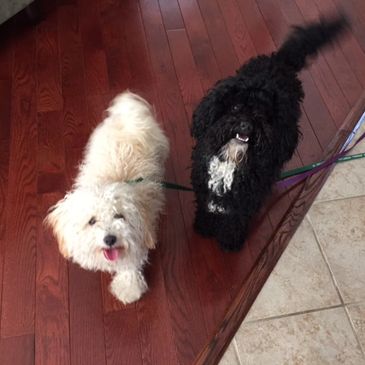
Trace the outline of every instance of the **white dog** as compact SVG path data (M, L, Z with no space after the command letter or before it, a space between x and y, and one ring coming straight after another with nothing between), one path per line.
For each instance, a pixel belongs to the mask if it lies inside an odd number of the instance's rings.
M107 117L93 132L88 143L73 189L51 209L45 221L51 227L58 241L60 251L63 256L76 262L85 269L106 271L112 274L111 292L123 303L130 303L139 299L148 288L142 272L143 266L148 257L148 249L153 249L156 244L156 229L158 217L164 205L164 196L160 182L164 173L164 165L169 149L168 141L155 119L152 107L139 96L128 91L116 97L109 108Z

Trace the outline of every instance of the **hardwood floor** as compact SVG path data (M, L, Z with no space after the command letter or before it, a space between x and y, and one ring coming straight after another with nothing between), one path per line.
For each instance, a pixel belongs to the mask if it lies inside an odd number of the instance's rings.
M301 124L303 135L297 151L286 168L293 168L316 161L340 148L364 106L365 70L365 8L361 0L60 0L52 2L44 0L39 3L44 10L43 19L36 25L29 24L22 13L0 27L0 278L1 285L0 364L56 364L207 364L216 363L280 255L304 213L326 176L321 175L289 191L277 190L257 218L248 241L240 254L222 253L215 243L197 236L192 229L194 205L192 193L168 191L166 214L162 217L158 249L152 253L146 273L150 289L139 303L123 306L108 293L109 276L86 271L60 257L54 238L41 225L47 209L63 195L70 185L83 149L92 128L101 120L103 111L113 96L127 88L139 93L155 105L158 116L171 142L171 155L167 165L167 180L189 185L191 140L189 127L193 110L206 91L219 79L231 74L251 56L274 51L284 39L290 26L342 9L352 20L353 30L334 47L324 51L301 76L306 93Z

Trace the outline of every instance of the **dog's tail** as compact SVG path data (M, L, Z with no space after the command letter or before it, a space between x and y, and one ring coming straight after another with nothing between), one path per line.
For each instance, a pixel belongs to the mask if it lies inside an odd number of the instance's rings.
M343 14L333 19L321 19L320 21L312 23L302 27L297 25L278 51L276 57L287 66L291 67L296 72L298 72L306 66L306 60L308 56L315 56L320 49L333 41L350 25L347 19Z

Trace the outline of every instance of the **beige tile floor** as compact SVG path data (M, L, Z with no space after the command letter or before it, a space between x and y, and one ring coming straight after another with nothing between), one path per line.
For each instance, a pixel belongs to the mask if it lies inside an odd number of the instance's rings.
M220 365L296 365L303 364L314 365L335 364L348 365L365 365L365 158L337 165L260 293L221 361ZM352 153L365 152L365 143L361 143ZM365 123L357 134L365 131Z

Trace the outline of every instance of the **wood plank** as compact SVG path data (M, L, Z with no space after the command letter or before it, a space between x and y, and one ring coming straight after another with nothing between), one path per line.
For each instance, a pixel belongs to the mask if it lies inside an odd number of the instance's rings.
M40 112L55 111L62 110L63 102L61 88L61 80L59 60L58 47L57 18L57 12L53 12L38 25L36 37L37 57L37 111Z
M3 274L5 251L5 242L6 216L6 209L5 211L7 197L8 185L9 161L9 141L2 141L0 144L0 207L3 207L0 210L0 281L1 285L0 294L0 303L2 303L2 290ZM0 318L0 329L1 327L1 316Z
M215 84L217 80L223 77L223 75L218 65L200 10L196 0L179 0L179 4L184 21L186 30L189 36L191 46L197 68L198 69L204 90L211 88Z
M64 130L63 134L66 151L70 148L83 148L86 144L88 140L92 127L90 122L87 117L88 113L86 98L84 94L78 94L76 95L65 95L64 99L63 120Z
M1 47L0 50L0 80L10 80L11 76L10 74L11 66L11 61L10 57L11 51L11 43L9 40L10 36L6 32L1 33L0 36Z
M300 140L297 149L299 155L304 165L306 165L317 161L323 150L321 145L317 137L314 132L310 122L303 107L302 108L302 113L301 118L299 123L301 132L303 136Z
M38 193L50 192L54 189L62 192L65 188L64 184L65 180L64 171L65 173L65 149L62 137L63 137L63 112L48 112L46 113L38 113L38 151L37 155L38 177Z
M240 64L247 62L250 58L256 56L256 50L245 23L244 22L242 17L238 6L236 0L217 0L220 7L223 17L225 21L226 27L231 39L237 56Z
M10 122L11 100L11 83L10 78L4 79L0 79L0 118L1 122L0 135L0 141L9 141L10 135Z
M336 47L340 47L344 56L346 59L352 70L363 87L365 86L365 75L364 70L365 58L365 54L359 45L356 39L351 31L346 34L340 42L337 42ZM320 12L324 14L339 14L338 10L333 0L315 0L316 5Z
M314 81L326 104L336 125L341 125L349 110L350 106L332 71L327 63L327 59L323 56L323 52L320 52L310 67L310 71ZM272 31L273 37L277 37L275 41L278 47L283 42L290 30L284 16L281 12L280 4L278 8L278 3L270 0L258 0L263 13L268 17L273 18L275 13L275 18L281 19L282 28L279 30ZM298 13L296 19L297 24L304 24L305 22L298 10ZM295 1L294 3L290 6L295 6ZM326 50L324 54L327 54ZM286 9L282 11L287 11Z
M9 163L10 134L10 83L0 81L0 119L3 124L3 126L0 131L0 200L0 207L3 207L0 210L0 239L4 238L6 223L6 211L4 208L6 203L7 187L8 183Z
M38 155L37 163L38 171L45 172L58 172L63 171L65 167L64 146L62 138L63 133L62 116L62 112L49 112L45 113L38 113Z
M139 341L135 341L138 339L137 313L134 305L121 312L110 312L105 317L105 330L106 360L106 364L110 365L119 364L131 364L136 365L143 364L141 350ZM92 362L96 364L98 362Z
M90 95L86 97L86 101L88 113L87 116L88 120L88 124L91 130L95 128L106 116L106 110L113 99L114 95L108 94L103 95Z
M363 51L365 52L365 33L364 18L363 14L359 10L359 6L360 2L355 1L351 0L333 0L336 4L338 9L344 11L351 20L351 24L352 32Z
M34 335L32 334L14 337L4 338L0 340L0 364L23 365L31 365L35 364L35 360L34 351L35 353L34 344Z
M193 112L204 94L202 85L200 81L198 71L196 67L186 31L183 29L168 31L167 33L170 47L180 88L181 93L188 116L189 120L191 120Z
M73 5L68 5L64 6L61 6L58 11L58 27L59 43L61 70L62 92L64 96L85 93L84 84L84 61L82 49L82 44L78 14L78 8Z
M246 25L247 29L256 49L257 54L267 54L274 51L276 47L271 36L266 24L258 7L254 0L237 0L238 5L242 16Z
M79 14L83 15L79 17L80 21L80 29L82 40L84 60L85 80L85 87L86 95L97 95L109 92L109 84L107 64L99 18L99 11L98 6L90 6L90 2L87 0L79 0L78 3Z
M63 118L64 132L64 143L66 149L71 148L84 147L89 135L90 129L87 118L87 110L85 94L84 61L77 6L72 5L59 7L58 26L59 41L60 47L62 88L62 92L64 97Z
M68 298L68 275L67 262L60 254L58 250L58 246L50 230L45 230L43 225L40 222L38 231L37 248L36 301L35 332L35 363L41 365L56 364L63 365L70 364L70 342ZM45 194L39 197L39 213L41 222L46 214L49 207L56 203L63 196L59 194Z
M362 86L353 72L342 52L341 47L335 46L322 51L321 52L332 70L333 74L342 90L343 94L351 106L357 101L361 94L362 90ZM296 2L306 20L308 21L319 20L321 7L317 8L315 1L311 0L310 1L296 0ZM338 123L339 127L346 116L349 109L348 107L346 113Z
M0 119L1 123L0 134L0 281L1 285L0 294L0 303L2 304L3 278L3 274L5 251L5 245L6 215L6 205L8 188L9 166L10 144L10 127L11 117L10 113L11 109L11 84L10 65L11 57L10 48L6 39L2 39L1 36L2 46L0 50ZM1 327L1 315L2 305L0 307L0 329Z
M82 269L75 264L69 264L69 298L70 330L70 359L72 364L84 365L99 365L106 364L106 359L104 327L100 278L100 273L95 273Z
M218 65L223 76L224 77L235 74L235 72L240 65L233 46L218 4L216 0L198 0L199 7L203 18Z
M180 10L179 5L177 0L159 0L160 10L161 8L161 13L163 18L164 26L166 30L181 29L185 27L183 19Z
M156 98L156 79L151 70L149 59L148 49L145 37L144 26L141 15L140 9L137 2L133 1L125 1L123 4L123 12L129 15L125 18L125 27L124 31L129 34L126 40L126 45L131 74L130 87L136 92L153 104Z
M33 31L28 31L24 36L15 40L14 45L12 76L12 106L11 125L12 129L10 149L9 176L8 184L12 187L8 192L7 207L7 222L5 236L5 258L3 282L3 287L1 329L1 336L6 337L17 336L34 333L35 287L35 256L37 223L36 180L36 156L37 132L35 86L35 40Z
M178 357L174 339L174 334L172 328L166 289L164 283L160 253L162 247L158 247L158 249L150 254L150 264L145 269L145 273L149 288L142 301L137 302L136 304L139 332L139 337L141 349L141 355L143 364L179 364ZM164 346L160 346L163 342Z
M131 79L128 56L128 52L126 46L128 38L130 35L125 24L125 19L128 15L124 10L122 2L115 0L100 0L100 23L102 35L102 40L105 51L109 86L111 91L116 92L120 92L129 87ZM119 20L123 18L123 23Z

